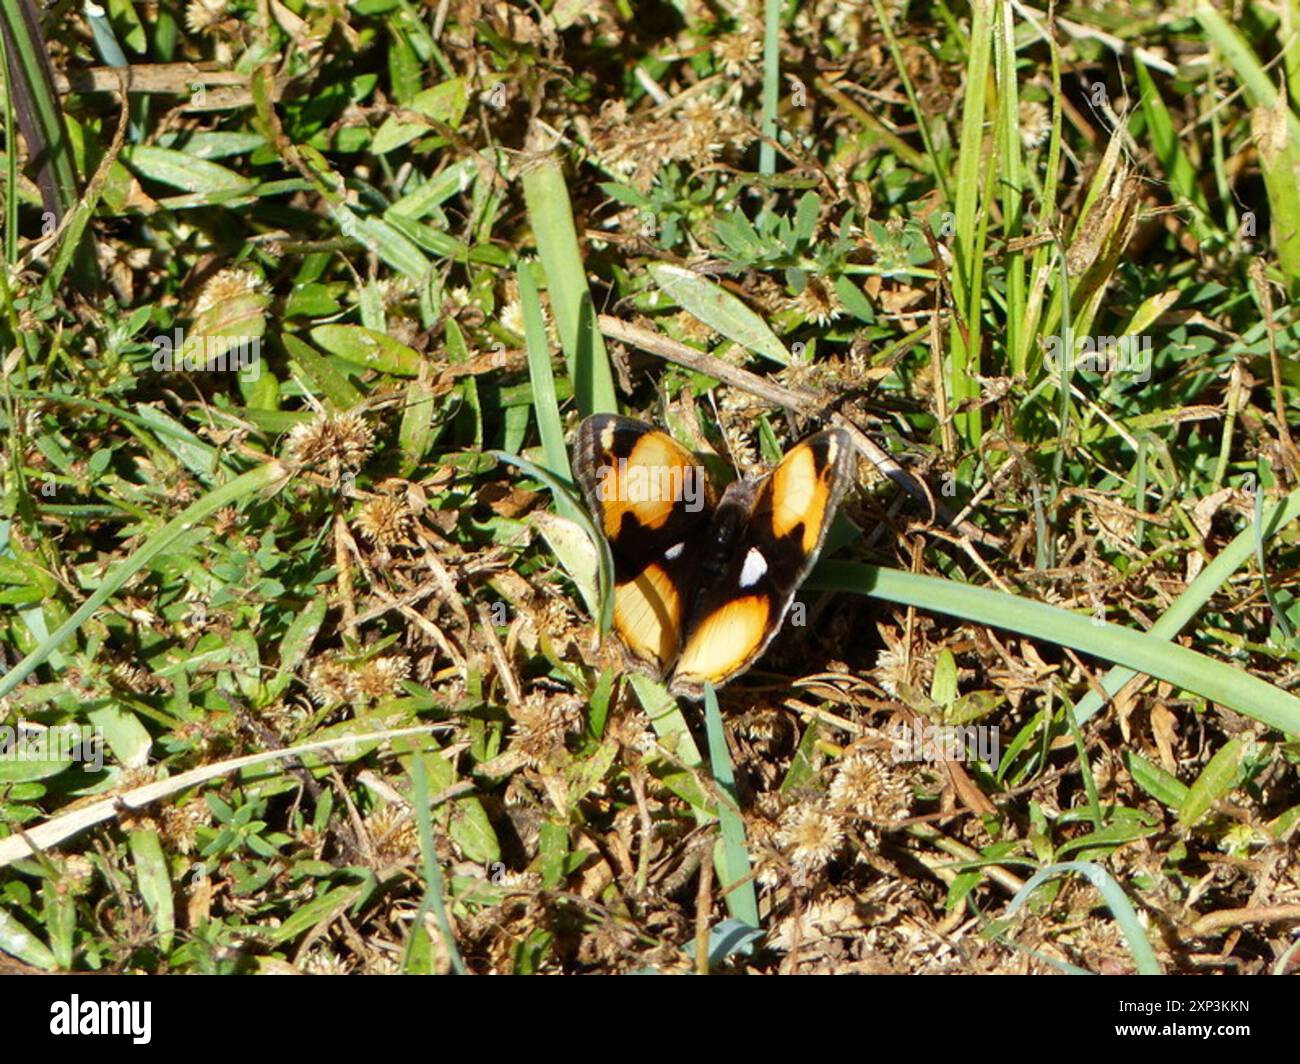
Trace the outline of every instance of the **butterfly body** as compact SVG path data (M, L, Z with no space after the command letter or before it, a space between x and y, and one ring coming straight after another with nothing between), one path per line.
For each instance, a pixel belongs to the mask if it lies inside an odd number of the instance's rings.
M845 430L831 428L793 446L769 476L736 480L720 494L697 459L667 434L640 421L611 415L592 415L578 427L573 466L589 508L610 545L614 563L614 627L633 658L667 681L674 694L700 699L706 682L718 687L751 666L779 630L798 587L815 562L839 502L853 475L854 445Z

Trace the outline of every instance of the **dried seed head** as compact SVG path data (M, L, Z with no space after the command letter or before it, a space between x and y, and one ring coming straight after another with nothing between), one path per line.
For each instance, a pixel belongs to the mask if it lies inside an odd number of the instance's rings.
M309 706L299 701L289 702L279 701L262 711L263 718L283 739L300 734L310 723L313 713Z
M911 798L910 791L893 766L876 751L864 748L851 751L840 764L829 790L830 806L836 812L876 822L889 822L900 818L909 809Z
M743 31L718 37L712 44L713 54L725 74L733 78L754 73L754 65L761 55L762 43L758 36Z
M734 111L708 95L697 94L684 103L678 111L679 139L673 149L674 155L691 161L698 165L706 165L720 153L740 127Z
M236 507L228 506L220 509L213 515L213 531L220 538L226 538L236 531L242 523L242 518Z
M196 34L204 32L217 24L224 18L228 5L228 0L191 0L186 9L184 19L187 27L191 33Z
M525 335L525 322L521 302L517 297L508 301L500 310L499 319L501 326L520 338Z
M1026 149L1034 149L1046 142L1051 133L1052 123L1050 112L1044 103L1031 100L1022 100L1019 105L1019 124L1022 143Z
M118 690L134 694L145 694L158 688L158 683L155 677L147 670L137 665L123 662L114 666L109 675L109 683Z
M738 730L760 748L772 750L790 738L792 728L788 719L780 710L770 706L759 706L743 714L738 722Z
M391 655L372 659L364 663L355 674L355 688L362 697L372 700L376 700L398 694L401 690L401 682L410 674L410 660L404 655Z
M334 658L320 659L313 664L306 677L308 692L313 701L320 705L350 701L358 695L355 673Z
M540 692L534 692L527 697L518 708L514 722L515 735L514 744L532 767L538 767L563 747L565 734L581 725L581 703L578 699L549 696Z
M401 541L407 536L411 525L411 514L405 500L393 496L381 495L366 502L357 515L356 524L365 538L380 548L389 548Z
M842 313L842 305L832 286L819 278L808 277L804 289L793 301L793 308L807 321L823 326L840 317Z
M782 816L775 838L790 861L794 872L793 881L798 885L805 885L821 873L838 852L843 840L843 830L837 818L818 804L807 802L793 807Z
M94 864L84 855L72 854L65 858L62 863L62 883L70 893L77 895L85 893L89 888L95 872Z
M347 975L350 971L350 965L332 950L325 947L321 947L313 950L301 964L302 971L307 974L320 975Z
M361 415L344 414L333 417L324 415L294 426L290 433L286 454L290 461L305 466L323 466L336 475L341 470L359 470L373 450L373 432Z
M199 828L208 826L212 819L212 812L207 803L200 799L191 799L183 804L164 807L161 811L162 837L168 842L181 854L190 854L197 843L197 835Z
M195 301L193 311L195 316L231 300L260 291L263 286L262 280L244 269L221 269L205 283Z
M412 859L419 851L418 827L407 809L395 802L389 802L376 808L365 820L366 829L372 841L376 856L384 864L389 865Z

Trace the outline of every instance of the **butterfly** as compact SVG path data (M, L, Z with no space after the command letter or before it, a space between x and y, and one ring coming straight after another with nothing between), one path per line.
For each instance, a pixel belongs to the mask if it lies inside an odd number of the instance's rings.
M844 492L855 476L855 447L847 431L836 427L807 437L790 449L768 476L735 480L721 494L696 457L666 433L636 419L598 413L580 423L574 446L574 471L592 516L610 546L614 572L614 628L633 659L667 682L670 692L694 700L702 699L706 681L719 687L751 667L779 630L798 588L815 563Z

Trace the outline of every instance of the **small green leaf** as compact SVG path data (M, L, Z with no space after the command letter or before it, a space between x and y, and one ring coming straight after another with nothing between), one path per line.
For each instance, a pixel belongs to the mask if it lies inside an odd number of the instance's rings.
M1153 764L1140 754L1133 751L1127 751L1126 756L1128 769L1138 787L1171 809L1180 809L1186 801L1189 793L1189 788L1175 777L1159 766Z
M277 928L267 930L267 940L274 944L291 942L323 921L327 922L340 915L354 903L363 888L359 885L348 885L330 890L301 905Z
M565 859L568 853L568 829L563 823L549 820L541 824L539 836L540 872L543 888L553 890L560 886L564 878Z
M427 382L417 377L408 383L404 410L398 436L401 459L401 471L403 476L408 476L419 466L435 437L434 422L434 392Z
M947 706L954 702L958 693L958 679L956 662L951 650L944 646L936 657L930 694L931 700L940 706Z
M782 793L789 793L810 785L816 779L817 763L816 742L819 734L820 726L818 720L809 720L781 787Z
M875 322L875 312L870 302L861 289L847 276L842 275L835 280L835 292L847 311L863 322L870 323Z
M135 868L136 881L140 896L153 918L154 926L159 935L159 949L165 953L170 950L175 927L174 899L171 879L158 832L150 829L130 831L129 844Z
M1195 826L1210 810L1212 806L1236 786L1241 781L1243 761L1254 751L1254 738L1239 735L1230 740L1213 756L1192 785L1179 811L1179 825L1185 829Z
M4 908L0 908L0 950L27 964L49 971L55 971L59 967L54 955L47 946L38 939L21 923Z
M461 849L467 859L485 865L500 861L501 854L499 842L486 812L478 798L468 797L452 802L448 834Z
M351 409L362 402L363 396L342 373L306 343L292 335L283 334L282 341L293 362L316 388L328 401L335 411L340 413Z

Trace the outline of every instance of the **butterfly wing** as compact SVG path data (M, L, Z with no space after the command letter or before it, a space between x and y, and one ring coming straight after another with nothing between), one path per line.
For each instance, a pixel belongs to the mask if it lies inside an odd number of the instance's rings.
M700 463L667 434L637 420L612 415L592 415L579 425L574 450L574 471L589 508L610 545L614 566L614 628L633 656L662 674L676 659L681 645L684 621L694 589L700 558L698 546L707 532L717 500L716 491Z
M691 614L683 648L669 686L675 694L701 699L706 680L718 687L751 666L778 631L796 591L816 561L840 501L853 476L855 450L850 436L844 429L831 429L807 438L788 451L769 477L755 485L733 486L719 504L717 525L735 525L722 553L718 576L705 582ZM747 507L748 520L736 521L727 513L734 506Z

